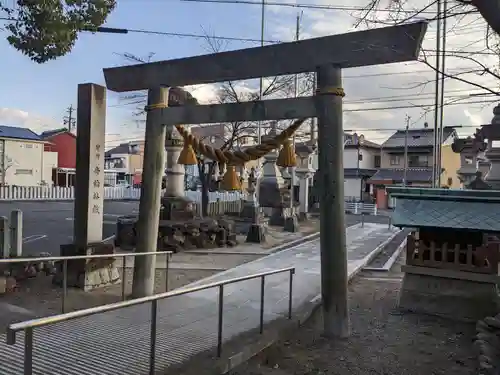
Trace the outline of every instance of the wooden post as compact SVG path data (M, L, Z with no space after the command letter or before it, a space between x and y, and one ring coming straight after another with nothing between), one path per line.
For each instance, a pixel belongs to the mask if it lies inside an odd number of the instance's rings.
M320 209L321 285L324 326L324 336L344 338L350 335L347 283L348 279L345 228L343 150L342 96L336 90L342 88L341 69L331 64L317 68L317 84L318 90L316 100L318 119L318 156L320 179L319 195Z
M141 194L139 209L137 248L137 252L152 252L157 250L157 241L158 237L162 178L164 172L166 127L161 121L162 109L152 109L147 113ZM156 255L149 255L136 257L134 263L132 297L138 298L154 294L156 261ZM168 89L164 88L149 89L148 96L148 106L168 104Z

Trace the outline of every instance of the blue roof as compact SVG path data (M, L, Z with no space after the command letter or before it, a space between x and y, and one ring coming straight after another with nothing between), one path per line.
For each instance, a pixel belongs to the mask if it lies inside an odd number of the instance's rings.
M38 141L44 141L40 136L29 129L25 128L8 126L0 125L0 138L7 138L18 139Z
M461 229L500 233L500 191L490 191L446 189L387 187L388 194L396 199L396 207L392 216L393 225L401 227L416 227L421 228L425 227Z

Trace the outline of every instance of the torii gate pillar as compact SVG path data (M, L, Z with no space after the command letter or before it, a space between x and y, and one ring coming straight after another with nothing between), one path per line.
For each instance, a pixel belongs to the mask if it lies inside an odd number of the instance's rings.
M343 338L349 336L350 331L347 286L348 281L344 205L343 132L342 99L343 93L341 75L341 69L334 65L327 65L317 68L317 87L316 106L318 121L318 169L322 185L320 191L320 232L321 276L324 328L324 335Z

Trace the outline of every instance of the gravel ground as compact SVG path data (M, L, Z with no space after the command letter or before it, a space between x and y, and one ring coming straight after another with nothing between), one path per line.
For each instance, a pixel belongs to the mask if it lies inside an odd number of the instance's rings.
M231 375L324 375L328 374L343 375L401 375L448 374L463 375L477 373L475 356L472 344L475 329L474 325L453 322L438 318L413 314L404 314L396 310L396 305L401 275L389 275L386 280L357 278L350 286L350 298L352 334L349 339L340 341L329 340L321 337L322 314L320 310L302 327L291 336L273 346L257 357L233 371Z

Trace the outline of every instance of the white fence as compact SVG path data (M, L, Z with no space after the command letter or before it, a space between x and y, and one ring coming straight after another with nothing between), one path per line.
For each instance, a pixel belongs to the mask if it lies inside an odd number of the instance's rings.
M374 204L365 203L359 202L350 202L346 201L345 204L345 211L349 213L356 214L362 214L377 215L377 206Z
M0 201L30 201L63 200L73 200L75 196L73 187L57 187L29 186L9 186L5 187L0 187ZM104 199L109 200L138 200L140 197L140 189L136 188L116 187L104 187ZM209 195L209 201L233 201L243 199L243 194L236 192L211 192ZM201 201L201 192L197 191L186 191L186 196L193 201Z

